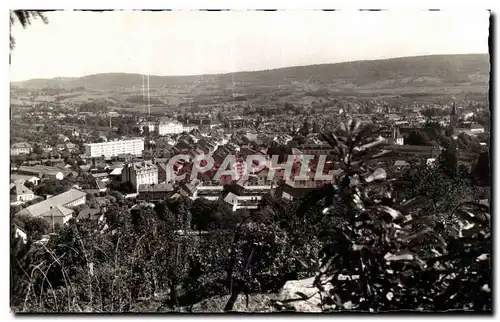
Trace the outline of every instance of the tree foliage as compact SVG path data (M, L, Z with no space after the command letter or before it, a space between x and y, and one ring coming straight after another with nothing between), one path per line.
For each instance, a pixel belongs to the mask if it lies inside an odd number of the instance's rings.
M365 161L380 156L385 152L375 149L381 140L372 139L370 126L351 121L340 126L339 137L332 133L324 134L325 138L336 150L342 163L343 173L339 185L317 194L315 202L326 201L324 213L333 216L340 214L345 218L339 225L324 227L331 239L320 252L321 266L317 273L316 286L324 292L323 310L352 309L370 311L413 310L440 311L458 309L491 310L491 274L490 270L491 242L488 207L471 202L462 202L447 214L440 214L430 199L423 195L406 200L397 200L391 191L397 182L386 180L385 172L381 169L370 170L363 166ZM468 289L459 288L462 282L468 283Z
M384 141L371 125L350 121L322 136L334 150L342 171L334 183L312 192L301 200L287 200L268 194L262 197L257 209L233 212L223 202L184 198L170 199L151 208L147 206L135 207L131 212L122 194L114 193L103 222L88 220L71 221L46 243L21 242L12 235L11 264L11 304L14 310L51 312L60 311L125 312L139 310L145 306L153 310L188 310L195 303L214 295L230 295L224 310L231 311L239 294L266 293L279 291L286 281L316 276L316 285L322 292L322 309L326 311L354 309L367 311L412 310L438 311L451 310L491 311L491 238L489 208L474 202L470 179L459 171L449 172L445 156L436 166L421 165L409 168L396 178L389 179L384 169L378 167L377 162L390 153L382 148Z

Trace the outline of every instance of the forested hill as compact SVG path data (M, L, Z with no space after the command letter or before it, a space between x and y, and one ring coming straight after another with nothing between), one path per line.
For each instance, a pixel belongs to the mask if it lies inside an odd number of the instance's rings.
M470 86L488 86L490 69L489 54L468 54L466 55L440 55L409 57L381 60L359 61L283 68L270 70L221 74L189 76L150 76L150 87L162 87L176 85L209 84L209 85L228 86L232 84L242 84L250 86L274 86L305 83L309 84L334 85L343 88L355 89L359 87L368 88L390 88L414 86ZM88 89L109 90L116 88L141 88L143 80L141 74L111 73L104 73L75 78L34 79L21 82L15 82L11 84L23 88L52 88L56 87L69 89L79 87L84 87Z

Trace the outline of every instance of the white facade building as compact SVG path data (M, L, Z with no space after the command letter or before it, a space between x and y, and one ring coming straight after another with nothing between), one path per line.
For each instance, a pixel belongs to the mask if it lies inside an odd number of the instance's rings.
M159 123L158 129L159 135L177 134L182 133L184 132L184 128L183 124L177 121L163 121Z
M143 184L151 185L152 184L158 184L158 170L157 166L150 161L143 161L145 162L140 162L129 164L124 167L122 171L122 181L126 182L130 182L135 189L138 190L138 187Z
M95 143L85 144L85 156L88 157L95 158L103 156L108 157L113 157L125 154L130 154L138 156L141 156L144 149L144 140L140 138L140 139L125 140L115 141L111 141L99 143Z
M29 155L32 151L33 150L31 145L27 143L13 143L10 150L10 155L12 156L16 156L22 154L24 154Z

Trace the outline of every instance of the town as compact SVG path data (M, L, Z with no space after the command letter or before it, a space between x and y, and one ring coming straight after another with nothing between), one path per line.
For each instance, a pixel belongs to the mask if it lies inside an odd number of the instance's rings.
M15 312L329 312L351 310L384 312L394 310L427 311L491 311L491 241L490 222L491 186L490 143L492 139L489 81L489 57L486 53L408 57L190 76L157 76L146 73L101 73L92 75L11 81L10 94L10 183L11 257L11 306ZM19 22L39 15L18 10L10 20Z
M238 112L224 114L216 113L173 115L169 118L111 111L97 112L80 111L78 107L69 111L58 103L38 102L29 105L13 106L11 161L11 205L14 212L21 208L27 213L45 218L51 227L47 232L55 232L55 223L63 224L74 218L92 217L98 219L102 211L101 207L80 209L79 213L65 209L62 213L59 208L69 205L96 205L81 196L97 198L116 195L141 204L185 196L194 200L200 197L210 200L222 200L229 203L234 210L256 207L262 196L281 187L290 196L300 196L325 183L311 179L296 181L281 177L283 168L270 180L267 167L247 178L245 182L241 182L247 156L260 154L268 159L274 154L285 160L291 155L297 157L294 175L298 175L301 155L332 156L333 148L320 138L321 130L340 120L344 113L365 122L372 122L381 128L380 135L386 139L385 145L393 152L379 164L395 174L419 162L433 163L440 156L444 137L443 131L453 125L458 136L459 152L459 163L472 171L479 156L489 152L489 118L485 101L451 101L444 105L415 103L395 109L383 101L334 103L318 107L318 114L313 114L314 109L299 115L286 111L268 116L262 116L258 113L241 117ZM184 171L190 171L190 164L182 161L174 165L175 173L169 173L166 166L171 157L184 153L193 157L205 154L213 156L215 163L211 173L200 173L197 185L191 185L187 182L173 182L173 176ZM213 182L212 177L228 154L237 157L235 177L226 176ZM223 195L224 185L242 184L237 195L228 191ZM368 109L371 103L376 113L360 113L360 109ZM309 163L313 173L318 159ZM330 163L332 171L338 169L338 164ZM39 209L36 215L31 212L34 207Z

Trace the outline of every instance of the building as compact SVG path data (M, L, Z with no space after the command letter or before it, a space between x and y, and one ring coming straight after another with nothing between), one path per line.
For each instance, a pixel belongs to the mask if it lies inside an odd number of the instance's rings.
M386 144L381 146L384 149L391 151L388 155L384 156L384 159L391 159L398 160L402 158L409 157L432 158L436 158L440 155L441 151L441 147L437 146L426 146L404 145L392 145Z
M318 190L318 186L314 184L309 185L301 187L296 187L290 183L286 183L277 187L274 192L274 197L282 198L290 200L294 200L301 199L305 197L310 193L314 191Z
M27 143L23 142L24 143L15 143L11 145L10 154L12 156L17 156L23 154L29 155L32 151L33 150L31 145Z
M157 163L158 173L158 182L161 183L165 183L169 182L174 179L175 173L173 164L170 168L167 163L159 162Z
M107 191L107 188L104 182L98 178L95 179L97 190L101 193L103 193Z
M336 152L335 151L329 144L324 143L322 144L304 144L300 146L299 147L300 152L301 151L303 155L314 155L318 156L323 155L332 155Z
M103 156L107 158L128 154L137 156L141 156L144 149L144 141L141 137L137 139L111 141L99 143L93 143L85 144L85 156L91 158L98 158Z
M226 195L222 200L231 206L233 211L235 211L239 209L256 209L258 206L259 201L262 199L262 196L257 195L253 196L240 196L235 194L231 192L230 192L226 194Z
M137 200L150 202L155 201L161 201L166 200L171 193L174 189L173 184L161 183L159 184L143 184L139 185L138 189L138 193Z
M384 138L388 140L388 143L398 145L403 145L404 143L404 138L397 127L394 127L390 128L385 128L381 130L379 134Z
M169 120L162 120L161 122L160 120L158 127L158 131L159 135L163 135L176 134L183 133L185 130L183 124L177 121Z
M62 169L57 167L46 166L42 165L38 165L34 166L21 166L18 170L19 174L22 174L30 176L35 176L41 178L46 178L60 180L65 179L63 178L71 172L66 169Z
M394 163L394 170L397 171L401 171L408 167L409 165L409 163L404 160L396 160Z
M122 171L122 182L130 182L134 188L138 191L139 186L143 184L158 184L158 167L150 161L145 161L128 164L126 164Z
M22 183L18 181L13 184L13 190L16 203L17 202L24 202L28 201L33 200L35 196L33 192Z
M156 122L146 121L145 122L141 122L139 125L141 134L146 132L151 133L155 132L157 127L157 123Z
M22 238L20 239L24 242L22 243L27 243L28 240L24 222L19 219L20 218L14 217L12 220L13 230L14 228L14 234L15 238Z
M68 191L45 200L36 204L30 206L20 211L15 215L29 215L35 217L40 217L47 221L53 229L56 225L63 225L73 218L74 211L70 208L72 208L85 203L86 199L86 193L76 189L72 189Z
M77 221L86 219L95 221L99 221L103 220L104 217L103 212L104 211L99 208L85 208L81 210L76 219Z
M41 179L35 176L26 175L16 174L11 174L11 182L21 182L23 185L25 182L29 182L36 186L37 185L39 184L40 180Z
M183 124L183 128L185 132L192 132L190 131L195 130L199 129L198 125L190 124Z

